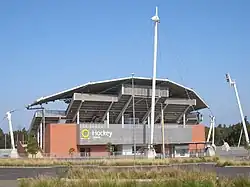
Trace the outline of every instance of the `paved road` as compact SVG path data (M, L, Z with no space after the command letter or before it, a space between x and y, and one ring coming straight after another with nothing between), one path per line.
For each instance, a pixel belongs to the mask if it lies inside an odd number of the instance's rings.
M50 168L0 168L0 180L16 180L19 178L34 178L39 176L40 175L44 175L52 177L54 177L62 175L66 170L66 168L62 168L52 167Z
M57 177L55 176L64 177L67 170L67 168L59 167L52 167L50 168L0 168L0 180L16 180L19 178L34 178L39 176L40 175L44 175L52 177ZM183 165L176 165L171 167L173 167L188 170L196 170L198 169L205 172L216 172L218 176L230 176L234 177L239 175L250 176L250 167L215 167L215 165L211 164L187 164ZM112 169L118 170L122 170L129 169L129 167L118 167ZM147 170L150 168L146 167L143 167L143 166L139 168ZM108 167L105 167L101 169L108 169ZM162 168L165 166L162 166L158 168Z
M0 187L18 187L18 181L16 180L0 180Z

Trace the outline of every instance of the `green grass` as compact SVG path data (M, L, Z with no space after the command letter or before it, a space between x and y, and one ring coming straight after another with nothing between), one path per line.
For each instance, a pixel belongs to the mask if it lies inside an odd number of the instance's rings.
M62 161L54 159L0 159L0 166L5 166L3 167L10 166L55 166L62 165L60 166L80 165L86 165L107 166L132 166L137 165L142 166L142 165L146 166L151 165L167 165L171 164L188 163L212 162L217 162L219 158L215 157L205 157L203 158L186 158L154 159L135 159L137 160L129 159L106 159L92 160L70 161Z
M205 162L207 163L211 162L216 163L216 165L220 167L227 166L250 166L250 161L237 161L221 159L217 157L204 157L200 158L178 158L156 159L135 159L137 160L129 159L112 159L80 160L76 161L70 160L59 160L46 158L40 159L9 159L3 158L5 159L0 159L0 167L32 167L55 166L72 166L76 165L95 166L135 166L133 165L140 166L161 166L174 164L197 163L201 163Z
M115 170L111 168L104 170L96 168L97 169L76 168L71 168L67 174L67 178L72 179L100 179L104 180L105 179L151 179L155 180L155 179L159 180L161 179L176 178L180 178L184 176L189 177L196 176L200 174L202 172L198 169L193 169L188 172L185 170L180 170L172 168L159 169L155 169L153 168L145 170L145 169L132 168L125 170ZM206 178L209 177L215 177L215 175L211 173L206 173Z
M155 170L145 171L133 169L129 171L118 171L120 172L109 170L111 171L94 170L82 169L78 170L76 169L70 172L68 178L72 179L68 181L63 180L59 178L52 178L40 177L36 179L22 179L19 184L20 187L97 187L95 186L104 187L110 187L114 186L121 187L130 187L134 186L139 187L188 187L250 187L250 179L246 178L237 178L233 179L227 178L222 178L218 180L214 173L206 173L199 171L186 171L174 169L162 170ZM149 181L138 181L138 179L152 179Z

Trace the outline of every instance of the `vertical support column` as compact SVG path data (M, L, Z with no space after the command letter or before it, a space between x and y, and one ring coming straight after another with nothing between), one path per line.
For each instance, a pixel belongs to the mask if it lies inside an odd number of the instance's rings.
M146 124L143 124L143 145L146 146Z
M162 130L162 150L163 158L165 158L165 134L164 119L164 110L162 106L162 102L161 105L161 116Z
M107 113L107 117L106 115L107 119L107 128L109 128L109 110Z
M80 120L79 111L78 109L77 116L77 124L80 124Z
M183 126L185 129L186 125L186 113L184 113L183 116Z
M122 120L121 118L122 124L122 128L124 128L124 114L122 114Z
M40 142L39 139L40 141L39 137L40 139L39 127L37 130L37 139L36 137L38 146L40 146Z
M45 131L46 127L45 122L45 110L43 107L43 118L42 116L43 120L43 149L44 153L46 153L45 148L46 147L45 144L46 142L45 137L46 139L45 133L46 135Z
M41 121L40 126L39 134L40 142L39 140L41 150L43 147L43 134L42 123Z
M150 128L150 116L148 116L148 128Z

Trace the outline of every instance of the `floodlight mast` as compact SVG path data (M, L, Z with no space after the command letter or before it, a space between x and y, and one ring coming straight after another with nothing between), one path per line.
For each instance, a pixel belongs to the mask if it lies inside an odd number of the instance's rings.
M11 114L13 111L9 111L6 113L6 117L8 121L10 134L11 140L11 145L13 150L15 150L14 138L13 129L12 125Z
M211 133L212 135L212 146L215 146L215 140L214 142L215 138L215 116L210 115L209 118L210 116L210 126L207 138L207 142L209 142L211 137Z
M238 105L240 111L241 119L242 122L245 135L246 142L249 146L249 137L245 121L242 108L238 92L235 80L232 80L228 72L226 75L226 81L231 85L229 86L234 87L235 93L237 99Z
M155 109L155 96L156 78L156 73L157 55L157 51L158 33L158 24L160 21L159 17L158 16L158 7L156 7L155 17L154 15L151 19L155 24L154 29L154 52L153 67L153 71L152 88L152 95L151 112L151 128L150 145L150 149L153 150L153 139L154 131Z
M209 116L210 118L210 126L208 135L207 140L207 144L210 140L211 135L212 133L212 144L210 145L214 148L214 152L216 150L215 139L215 116L211 115Z

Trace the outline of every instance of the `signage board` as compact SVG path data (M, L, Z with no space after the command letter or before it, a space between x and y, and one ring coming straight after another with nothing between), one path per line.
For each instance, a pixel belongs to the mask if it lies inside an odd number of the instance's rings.
M81 139L96 139L105 138L103 137L107 138L111 138L112 136L112 132L107 130L101 129L85 129L87 128L81 130Z

